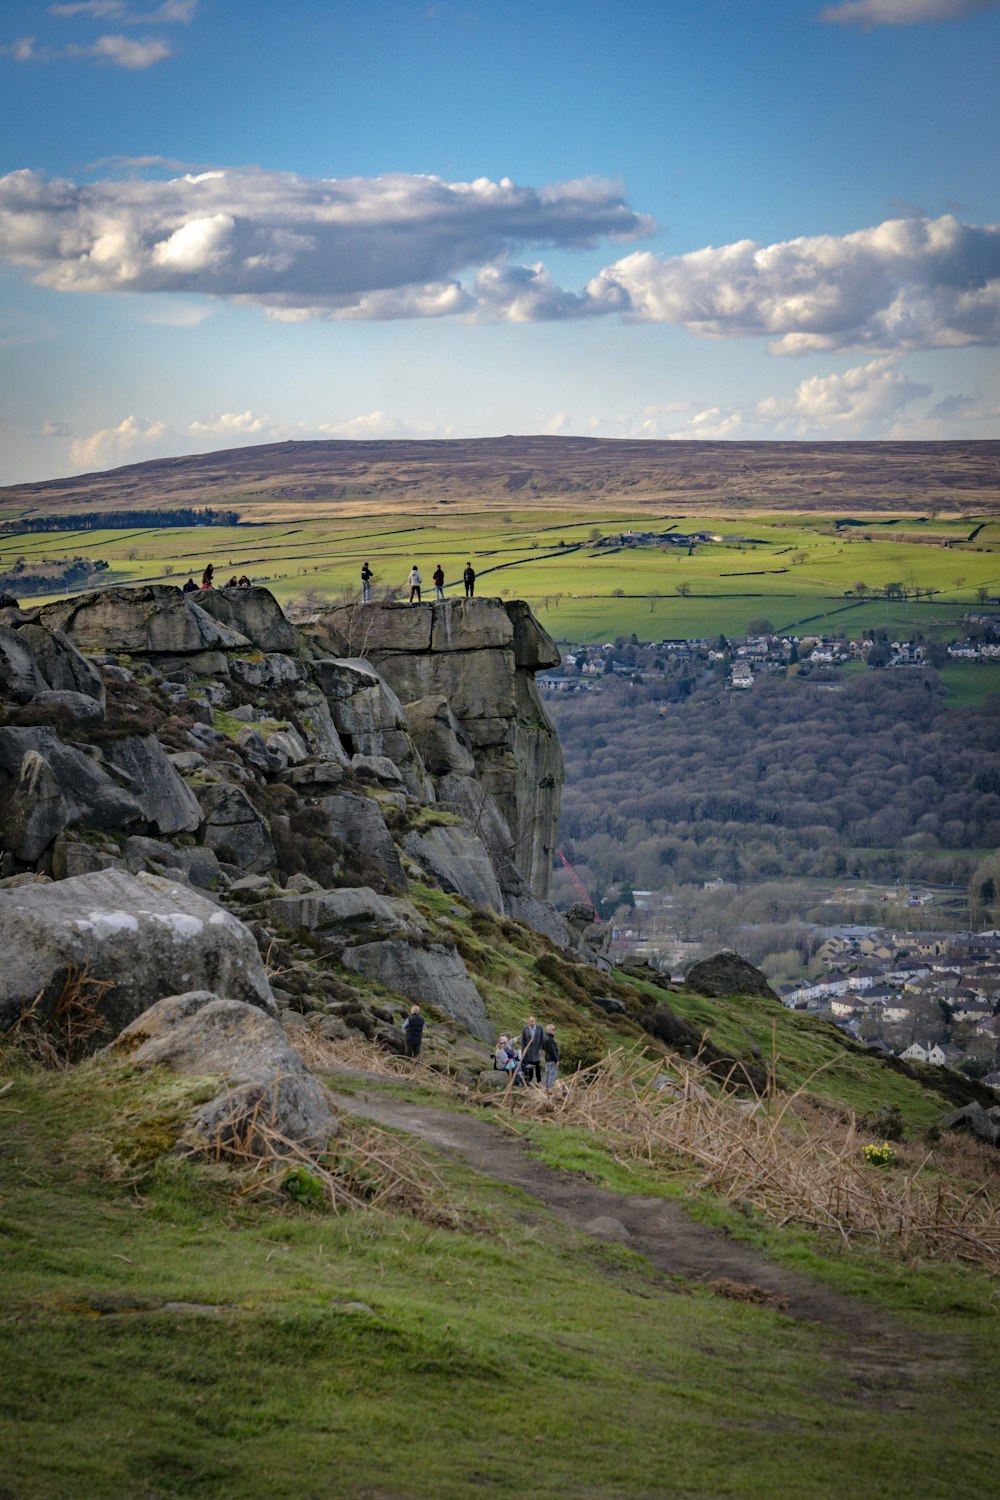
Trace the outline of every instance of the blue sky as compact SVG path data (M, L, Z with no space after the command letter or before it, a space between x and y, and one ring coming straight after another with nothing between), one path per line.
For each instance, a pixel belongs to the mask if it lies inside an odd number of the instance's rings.
M103 468L148 457L293 437L463 436L535 431L682 438L994 437L1000 435L1000 236L998 204L1000 5L988 0L716 0L465 3L389 0L68 0L61 5L7 0L0 12L0 483Z

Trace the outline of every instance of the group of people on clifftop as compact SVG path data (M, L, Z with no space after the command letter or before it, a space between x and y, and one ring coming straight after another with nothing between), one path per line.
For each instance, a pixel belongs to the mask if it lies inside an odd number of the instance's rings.
M414 562L408 577L409 601L411 605L422 603L423 580L418 563ZM372 585L375 575L366 559L361 570L362 604L372 603ZM476 576L471 561L467 561L462 577L465 599L474 598ZM444 601L446 582L442 565L438 562L432 575L436 601Z
M200 586L196 584L191 576L182 587L182 592L189 594L195 592L211 590L215 588L214 579L214 565L208 564L204 570ZM234 588L249 589L253 586L250 578L245 574L238 578L234 574L225 586L227 588Z
M528 1016L521 1031L519 1045L508 1034L501 1034L494 1052L494 1068L508 1074L516 1085L543 1085L549 1093L555 1088L560 1057L559 1045L555 1035L555 1025L550 1023L543 1027L534 1016Z

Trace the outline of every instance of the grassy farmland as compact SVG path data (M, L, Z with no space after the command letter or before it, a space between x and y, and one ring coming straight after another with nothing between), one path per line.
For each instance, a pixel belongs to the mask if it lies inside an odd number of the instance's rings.
M633 631L641 638L742 633L753 618L767 617L778 629L814 630L884 628L898 634L944 632L981 597L1000 595L1000 520L890 518L840 526L835 517L808 515L658 515L610 509L602 512L566 505L506 511L485 508L445 514L437 506L368 516L332 515L226 527L80 531L0 536L0 573L24 558L25 569L52 558L80 555L108 560L100 587L141 582L182 582L213 561L218 583L245 572L286 602L308 593L334 598L355 587L362 560L370 560L380 589L401 591L412 562L420 564L426 585L437 561L445 568L448 594L461 592L460 574L468 557L479 574L479 593L528 599L557 639L591 641ZM592 537L631 530L685 533L704 529L723 539L701 544L692 551L668 543L638 547L599 546ZM869 597L893 582L911 596L904 601ZM913 590L934 590L932 597L912 598Z

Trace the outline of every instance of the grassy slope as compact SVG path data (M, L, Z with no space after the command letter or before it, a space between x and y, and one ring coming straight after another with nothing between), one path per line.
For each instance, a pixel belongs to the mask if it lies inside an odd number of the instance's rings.
M118 1159L135 1135L152 1140L176 1107L177 1084L93 1064L64 1075L24 1072L5 1059L0 1070L14 1085L0 1100L0 1244L3 1248L5 1398L0 1413L3 1493L21 1500L184 1495L190 1497L465 1496L483 1488L499 1495L618 1497L625 1495L895 1497L993 1493L995 1324L982 1283L972 1275L894 1273L891 1299L917 1329L936 1331L942 1352L904 1390L879 1397L851 1371L842 1340L818 1328L670 1283L625 1251L573 1237L506 1193L456 1168L447 1171L448 1192L466 1210L468 1228L447 1231L386 1214L329 1216L242 1199L220 1169L170 1159L153 1166ZM166 1301L222 1306L218 1318L165 1310ZM969 1363L955 1364L956 1340Z

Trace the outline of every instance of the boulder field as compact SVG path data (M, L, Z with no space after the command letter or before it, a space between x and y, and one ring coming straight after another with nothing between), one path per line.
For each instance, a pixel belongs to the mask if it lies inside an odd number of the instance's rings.
M563 772L559 743L534 684L534 671L558 663L558 651L525 604L486 598L421 606L347 605L318 612L296 627L263 587L184 593L174 586L150 585L97 591L36 608L0 607L0 941L8 957L0 977L0 1029L14 1025L28 1009L36 1021L57 1019L69 993L86 993L96 1015L93 1046L142 1026L148 1008L171 1004L169 1034L233 1026L250 1037L284 1006L329 1013L341 1034L391 1035L394 1017L416 1002L483 1043L494 1037L487 1010L446 919L430 922L408 895L413 884L494 916L531 926L573 959L601 962L546 898ZM286 990L276 954L295 952L296 985Z

